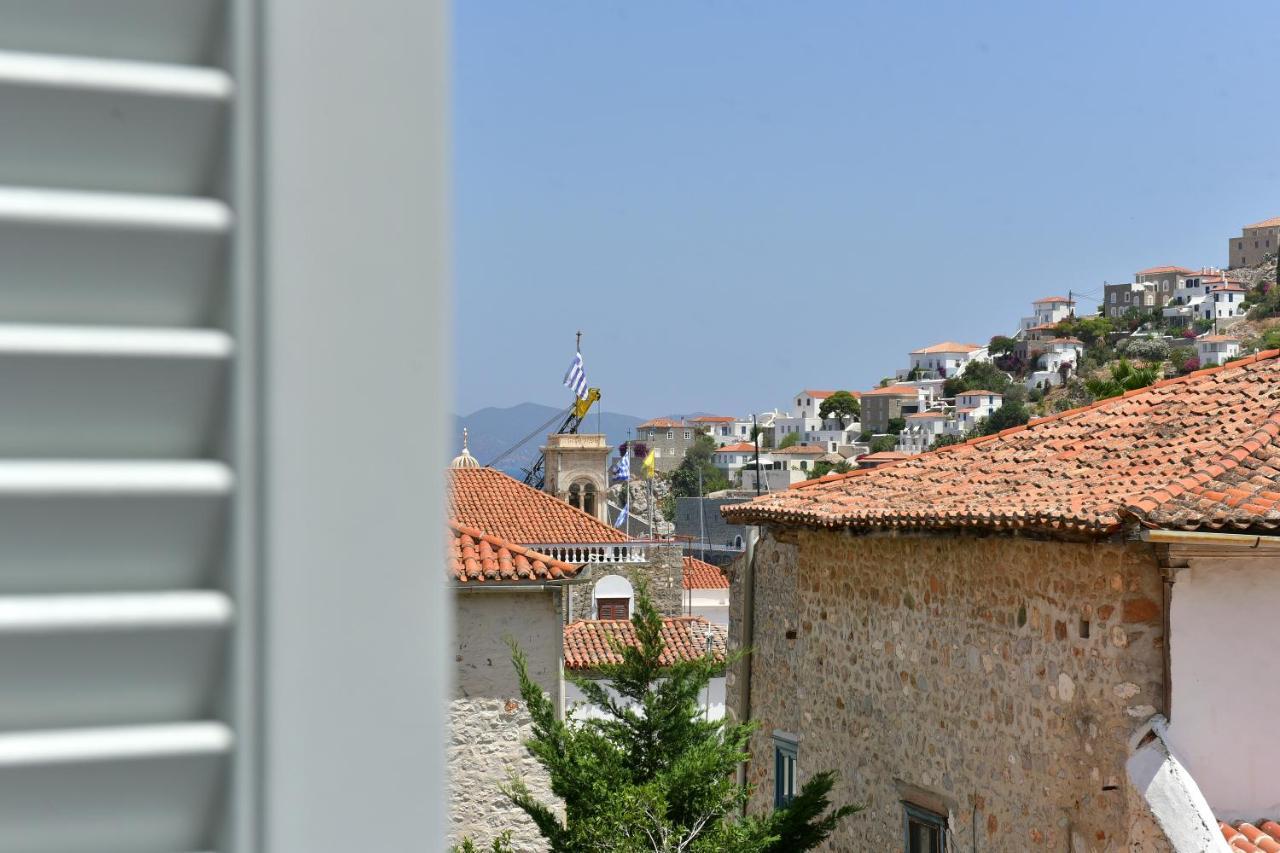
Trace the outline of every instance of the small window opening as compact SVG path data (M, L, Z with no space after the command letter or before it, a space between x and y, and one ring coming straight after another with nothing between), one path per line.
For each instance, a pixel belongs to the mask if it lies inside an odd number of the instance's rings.
M1089 620L1081 618L1079 625L1079 636L1083 639L1087 639L1090 637L1091 625Z
M908 803L904 803L905 853L946 853L945 839L946 835L946 817Z

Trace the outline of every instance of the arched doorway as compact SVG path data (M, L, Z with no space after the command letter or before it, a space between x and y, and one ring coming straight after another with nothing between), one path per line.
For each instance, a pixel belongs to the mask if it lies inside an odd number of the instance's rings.
M634 595L632 586L628 579L619 575L607 575L596 582L593 588L593 599L596 619L615 619L624 620L630 618Z

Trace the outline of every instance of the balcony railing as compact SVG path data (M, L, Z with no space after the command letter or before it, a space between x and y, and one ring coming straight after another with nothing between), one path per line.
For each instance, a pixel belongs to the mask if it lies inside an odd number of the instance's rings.
M657 543L650 541L631 541L624 543L526 543L526 547L559 561L572 564L602 563L607 564L618 564L641 563L648 561L648 549Z

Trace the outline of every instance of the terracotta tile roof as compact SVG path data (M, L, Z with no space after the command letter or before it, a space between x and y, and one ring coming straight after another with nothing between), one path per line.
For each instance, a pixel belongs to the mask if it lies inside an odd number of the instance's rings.
M919 389L914 386L902 385L890 385L884 387L862 392L862 396L919 396Z
M826 452L824 447L817 445L794 445L789 447L771 450L769 452L772 456L783 455L820 455Z
M1063 303L1070 303L1071 301L1064 297L1060 296L1048 296L1033 301L1033 305L1038 304Z
M464 468L448 470L448 516L462 525L480 530L510 542L532 544L624 542L627 536L614 528L552 496L490 468Z
M1135 277L1145 275L1167 273L1175 272L1180 273L1192 273L1193 271L1184 267L1173 265L1162 265L1141 270L1135 274Z
M1234 851L1243 851L1243 853L1256 853L1260 850L1264 853L1280 853L1280 824L1273 820L1260 820L1257 825L1247 822L1237 822L1234 827L1228 823L1220 821L1219 826L1230 848Z
M973 396L984 395L1002 397L1003 395L999 392L994 392L989 390L979 389L973 389L960 392L956 395L959 397L966 396Z
M573 670L594 669L603 664L620 663L622 658L615 649L615 644L630 646L636 643L634 627L629 620L577 620L564 627L564 664L566 669ZM681 661L702 659L706 654L706 640L709 635L712 640L712 655L716 661L724 661L726 630L721 626L713 625L701 616L663 617L662 636L665 645L660 662L665 666Z
M1053 345L1053 344L1074 345L1083 345L1083 341L1077 338L1071 337L1064 337L1060 338L1055 338L1040 342L1043 343Z
M895 462L911 458L912 455L896 451L880 451L867 454L857 457L856 461L859 463L869 462L876 463L884 463ZM805 481L800 483L792 484L789 488L794 489L802 487L807 483L811 483L814 481Z
M1280 217L1273 217L1268 219L1245 226L1245 229L1249 229L1275 227L1280 226Z
M946 417L946 413L942 411L926 411L928 412L911 413L906 416L907 419L933 419L944 418Z
M1027 328L1027 331L1043 331L1056 330L1059 324L1055 323L1048 323L1044 324L1038 324Z
M913 457L891 466L823 477L797 484L791 490L722 509L730 523L783 523L832 528L903 529L1024 528L1054 534L1108 535L1130 521L1152 527L1187 529L1275 530L1280 525L1280 353L1274 350L1224 365L1210 368L980 438Z
M947 341L941 343L929 346L924 348L911 351L911 354L922 354L945 353L961 352L966 353L984 348L981 345L969 343L960 343L952 341Z
M1245 292L1245 288L1237 283L1230 282L1209 288L1209 292Z
M655 418L640 424L636 428L637 430L651 428L681 428L687 425L683 422L667 418Z
M804 389L799 393L818 399L824 399L831 396L837 392L833 390L818 390Z
M581 567L560 561L475 529L450 521L448 525L448 572L457 582L472 584L514 582L535 582L572 578L579 572Z
M1240 338L1227 335L1208 335L1194 339L1198 342L1210 342L1214 343L1227 342L1240 342Z
M730 423L736 420L734 417L726 416L701 416L690 419L696 423Z
M683 561L683 588L687 590L692 589L728 589L730 585L728 579L721 568L714 565L690 556L684 556Z
M754 444L747 442L741 442L737 443L721 446L714 452L718 453L747 452L754 452L755 448Z

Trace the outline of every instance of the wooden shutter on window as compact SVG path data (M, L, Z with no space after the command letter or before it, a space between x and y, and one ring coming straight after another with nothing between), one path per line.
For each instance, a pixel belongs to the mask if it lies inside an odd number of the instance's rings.
M248 438L233 428L233 402L243 394L236 359L245 337L236 318L243 308L233 244L236 187L247 185L232 143L238 83L228 61L231 0L20 0L0 5L0 466L0 824L0 852L179 851L231 848L227 817L236 800L230 789L245 698L235 687L249 682L242 642L248 620L241 590L248 576L234 524L241 512L238 463Z

